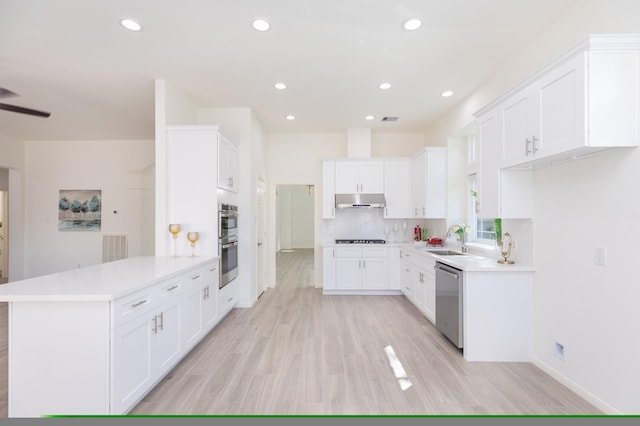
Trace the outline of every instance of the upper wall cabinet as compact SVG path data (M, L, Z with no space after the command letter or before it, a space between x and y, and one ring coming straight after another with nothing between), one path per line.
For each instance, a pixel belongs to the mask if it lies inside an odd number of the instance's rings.
M638 146L640 138L640 35L592 35L543 68L517 87L476 114L479 120L487 117L490 112L499 111L499 130L497 146L499 150L498 168L529 168L549 164L616 147Z
M335 161L335 194L352 194L356 193L369 194L381 194L384 190L384 172L383 161L379 160L355 160L351 161Z
M426 148L412 157L411 168L411 178L412 188L411 195L412 216L416 218L445 218L447 211L447 152L446 148Z
M386 206L384 210L384 217L388 219L393 218L408 218L412 217L411 210L411 175L410 170L412 161L408 158L400 158L398 159L384 159L384 191Z
M322 207L323 219L331 219L335 218L335 161L323 161L322 165L323 169Z
M238 191L238 179L239 157L238 147L235 144L221 128L217 135L218 163L218 187L225 190L236 192Z

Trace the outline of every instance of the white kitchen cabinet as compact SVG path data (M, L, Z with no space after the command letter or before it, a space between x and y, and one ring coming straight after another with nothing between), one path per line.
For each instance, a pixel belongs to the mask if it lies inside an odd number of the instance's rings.
M335 276L336 272L335 255L335 247L331 246L332 247L323 247L323 290L334 290L336 287Z
M322 165L323 171L322 203L322 212L323 219L331 219L335 218L335 161L323 161Z
M120 312L124 315L136 315L114 329L112 346L113 356L113 398L114 412L124 412L134 404L149 390L149 386L165 373L178 361L181 355L181 302L182 278L169 280L157 285L142 297L137 296L121 301L116 301L116 306L132 306L131 312L115 310L116 315ZM139 313L134 309L139 307L145 309Z
M238 148L228 135L220 128L217 135L218 163L218 175L217 184L219 188L234 192L238 192L238 185L239 181L238 177L239 165L239 153Z
M435 276L435 272L434 268L435 264L435 260L429 256L425 260L422 266L423 270L423 277L425 288L425 295L424 314L434 325L436 320L436 297Z
M182 329L182 344L184 348L191 347L201 339L203 334L208 332L217 322L217 292L219 280L218 264L211 264L213 265L198 269L185 278L184 287L183 305L181 313Z
M388 272L389 266L388 251L387 247L367 247L352 246L348 247L335 247L335 278L337 290L387 290L389 287L389 276Z
M435 261L432 256L425 253L412 253L406 250L402 250L402 258L400 266L401 270L402 290L404 294L429 321L435 324L435 270L434 272Z
M167 217L169 223L180 223L183 230L176 241L178 254L183 255L191 252L191 248L185 236L188 231L198 231L200 235L196 248L199 255L218 255L218 224L216 219L218 215L217 181L218 175L218 135L222 134L219 126L168 126L167 131L167 204L168 208ZM174 241L166 231L167 247L167 255L172 255Z
M412 217L411 210L411 159L384 159L384 192L386 205L384 211L384 217L389 219L394 218L408 218Z
M224 288L218 290L217 301L218 307L217 307L220 317L224 316L237 304L238 294L238 280L234 279L223 287Z
M500 108L496 108L486 111L483 115L478 117L478 139L480 156L478 164L477 179L477 199L478 217L487 218L533 218L533 174L532 170L508 169L500 169L500 146L502 142L501 133L503 118ZM515 124L511 131L515 133Z
M447 209L447 152L446 148L426 148L421 151L412 157L411 168L411 196L412 216L416 218L445 218Z
M0 290L0 300L9 303L8 315L11 328L8 338L10 351L8 364L9 388L8 417L39 417L51 414L68 415L102 415L125 414L192 349L183 344L185 335L193 336L194 329L184 322L187 296L192 278L203 270L205 279L200 286L205 288L209 279L214 285L218 259L210 257L204 258L136 257L43 276L4 285ZM40 354L46 362L34 362L34 354ZM202 329L200 340L207 334Z
M382 160L340 160L335 162L335 194L354 194L358 193L365 194L382 194L384 190L384 165Z
M217 263L207 267L205 270L205 281L201 290L202 308L202 324L203 332L206 333L216 325L220 317L218 315L218 305L217 298L218 294L220 273L219 272L219 266Z
M592 35L535 73L515 88L482 109L475 115L486 117L489 110L500 110L500 131L498 136L499 168L530 168L552 164L577 158L611 148L637 146L640 142L640 60L640 35Z
M389 283L388 288L392 290L401 290L402 285L401 284L402 279L401 276L401 263L402 259L400 247L396 246L388 246L388 257Z
M401 291L410 301L413 297L413 291L412 293L414 270L413 272L414 265L413 267L412 257L411 253L410 253L405 250L401 250L401 261L400 265L401 269L400 276L401 274Z

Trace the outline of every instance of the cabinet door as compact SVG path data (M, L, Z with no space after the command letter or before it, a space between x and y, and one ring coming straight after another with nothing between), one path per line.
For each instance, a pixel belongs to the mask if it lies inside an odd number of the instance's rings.
M411 167L411 183L412 187L411 192L411 196L412 216L418 218L424 217L426 214L425 199L426 177L426 154L424 151L412 158Z
M229 154L228 141L222 134L218 134L217 142L218 164L218 173L217 186L222 189L229 189L228 180Z
M127 411L141 396L145 394L149 386L154 382L152 363L152 332L151 319L155 314L143 314L137 318L129 321L117 328L114 332L113 352L114 356L113 366L112 413L122 413Z
M384 218L409 218L413 216L411 210L411 185L410 183L411 175L410 171L411 161L408 159L404 160L384 160L384 193L386 202L386 206L384 210Z
M175 300L165 304L159 308L152 320L152 337L154 340L152 344L152 365L156 368L154 378L165 372L175 364L179 358L181 353L180 336L180 300Z
M407 298L412 299L413 297L412 289L413 285L413 266L406 256L403 253L403 258L401 262L401 289L404 294Z
M401 251L399 247L389 247L388 252L389 253L388 260L388 288L392 290L401 290L402 285L401 282Z
M384 192L384 163L381 161L367 161L369 160L360 162L359 167L359 192L369 194L380 194Z
M445 218L447 210L447 153L446 149L436 148L438 149L427 149L426 156L426 167L425 174L426 174L424 199L425 209L424 217L429 218Z
M493 110L478 118L478 129L480 149L480 160L478 166L477 184L478 188L478 217L487 218L494 218L501 217L500 212L499 200L500 190L500 172L497 153L499 148L499 116L497 110Z
M335 194L352 194L360 192L359 171L359 163L355 161L337 161L335 164Z
M426 265L423 272L424 274L425 296L425 313L428 319L433 323L435 323L435 311L436 307L435 302L435 273L433 269L433 265Z
M335 162L329 161L325 161L323 164L323 186L322 191L323 197L322 199L323 219L331 219L335 218Z
M358 289L362 288L362 277L361 268L362 262L361 258L341 258L339 257L335 259L336 271L336 289Z
M335 256L335 247L323 247L323 289L332 290L336 288L335 273L336 275Z
M219 271L217 265L212 265L207 268L207 271L205 277L205 282L200 294L202 302L202 315L203 331L206 333L216 324L218 319L217 298L219 286Z
M413 288L413 298L414 302L419 309L423 312L425 311L426 293L425 276L425 272L423 268L416 266L414 271Z
M203 292L202 285L195 285L187 291L182 302L183 308L181 311L182 316L181 320L183 329L182 336L183 341L181 345L185 348L193 346L200 338L202 334L202 296Z
M574 59L559 67L541 79L535 86L539 100L539 119L540 135L533 148L536 158L550 156L584 146L585 142L585 59L584 55L577 55Z
M534 128L534 123L537 119L536 114L536 109L537 101L535 98L535 93L528 89L521 92L506 101L501 108L502 116L502 133L501 142L502 154L501 163L502 167L508 167L523 163L534 158L534 144L538 146L538 132Z
M379 289L389 289L388 264L388 258L362 258L362 288L374 290Z

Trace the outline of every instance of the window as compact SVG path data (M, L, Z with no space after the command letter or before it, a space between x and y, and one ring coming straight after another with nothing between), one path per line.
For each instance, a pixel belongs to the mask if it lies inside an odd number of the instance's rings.
M476 243L494 246L496 241L496 220L493 218L480 218L477 214L477 174L473 173L468 175L468 207L468 222L471 226L470 241L476 242Z

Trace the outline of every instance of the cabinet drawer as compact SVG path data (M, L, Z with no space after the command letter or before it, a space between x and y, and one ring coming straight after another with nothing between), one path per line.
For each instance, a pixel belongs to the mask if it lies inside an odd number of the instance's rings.
M387 247L363 247L362 250L362 257L364 258L379 257L384 257L384 258L388 257L388 251Z
M158 304L165 302L181 295L184 288L184 282L187 277L183 276L180 276L163 282L154 286L158 295ZM198 274L190 274L193 275L198 275L202 281L204 274L202 273Z
M225 315L237 302L238 295L237 280L234 280L223 288L219 290L217 302L218 304L218 311L221 315Z
M112 327L116 327L143 313L150 311L153 307L158 305L159 300L158 295L158 287L152 286L116 300L112 302Z
M336 247L336 257L339 258L360 258L362 255L362 248L358 247Z

